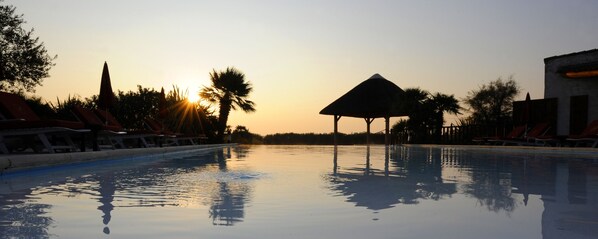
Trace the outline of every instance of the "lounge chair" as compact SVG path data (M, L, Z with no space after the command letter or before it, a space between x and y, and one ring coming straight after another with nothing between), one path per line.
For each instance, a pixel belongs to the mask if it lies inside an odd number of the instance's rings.
M588 144L595 148L598 147L598 120L593 120L580 134L576 135L569 135L566 139L566 141L570 142L575 143L575 146L580 146L583 144Z
M508 141L509 142L517 139L521 139L526 130L526 126L524 125L520 125L522 126L517 126L513 128L513 130L503 137L490 137L486 138L486 141L492 144L499 144L506 145Z
M139 129L129 130L125 129L111 113L107 111L102 110L94 109L93 113L94 112L102 122L104 122L105 127L109 127L118 131L126 132L126 135L123 135L112 137L112 139L117 140L119 146L124 148L127 146L124 142L125 139L133 139L138 142L138 146L147 148L148 147L154 147L158 146L157 142L159 138L164 137L159 132L151 130Z
M154 131L157 131L164 135L165 142L167 145L172 144L177 145L184 144L188 144L193 145L200 144L208 138L204 135L191 135L175 132L165 127L163 123L155 119L149 117L144 119L145 125Z
M546 123L537 123L530 129L526 131L524 126L520 126L523 128L516 127L511 134L506 137L498 139L493 140L489 140L497 143L501 143L503 145L509 145L509 144L522 146L527 145L536 145L536 141L535 139L539 137L544 135L550 128L550 124Z
M0 92L0 108L3 120L0 123L0 151L5 154L11 153L14 150L23 150L30 148L37 152L41 152L45 149L49 153L54 153L58 151L74 151L78 149L81 151L85 150L84 143L85 133L91 132L89 129L85 129L83 124L79 122L60 120L42 120L26 103L20 96L13 94L4 92ZM71 137L73 135L78 135L81 139L81 146L77 148ZM36 139L40 141L43 148L36 146Z
M518 145L538 145L537 143L537 139L543 137L547 133L550 128L550 124L545 122L541 122L543 123L538 123L533 126L530 130L525 133L524 134L522 139L521 140L517 140L511 141L514 143Z
M111 125L107 125L100 120L96 114L92 110L78 106L73 106L72 112L81 122L85 124L85 127L90 129L92 133L92 146L95 152L103 148L114 149L118 147L124 147L124 143L119 138L125 137L123 136L128 134L119 127ZM103 139L103 143L98 139Z

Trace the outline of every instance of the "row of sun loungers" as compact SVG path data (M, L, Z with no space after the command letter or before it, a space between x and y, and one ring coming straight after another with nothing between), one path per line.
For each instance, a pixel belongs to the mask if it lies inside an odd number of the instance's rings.
M52 120L42 120L26 103L20 96L0 91L0 152L6 154L29 150L38 153L47 153L85 151L88 139L93 150L126 148L133 147L151 147L187 144L197 144L205 142L207 138L202 135L191 136L175 133L165 128L161 122L147 117L145 124L148 129L127 130L107 111L87 109L76 105L72 111L79 121Z
M598 147L598 120L593 120L580 134L563 136L547 135L551 125L547 123L538 123L528 130L525 125L514 127L512 131L503 137L481 137L472 139L475 143L482 144L508 145L533 146L562 146L566 145L573 146L583 146Z

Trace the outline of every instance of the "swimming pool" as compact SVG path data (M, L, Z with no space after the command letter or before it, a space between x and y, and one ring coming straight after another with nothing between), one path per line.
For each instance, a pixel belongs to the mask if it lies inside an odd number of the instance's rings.
M341 146L336 150L331 146L240 146L232 148L162 158L158 157L106 161L4 175L0 177L0 238L289 238L594 238L598 233L598 156L594 150L586 153L521 149L433 146L407 146L388 149L382 146Z

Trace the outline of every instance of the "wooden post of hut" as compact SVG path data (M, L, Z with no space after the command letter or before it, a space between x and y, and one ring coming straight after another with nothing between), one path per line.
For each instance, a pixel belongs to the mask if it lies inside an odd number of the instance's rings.
M385 118L385 146L389 146L390 145L389 128L389 124L390 118L391 117L387 116Z
M338 131L338 121L340 120L341 116L339 115L334 115L334 130L333 139L335 147L337 144L338 146L338 135L337 137Z
M367 127L366 142L366 143L369 147L370 143L370 126L374 119L375 118L365 118L366 123Z

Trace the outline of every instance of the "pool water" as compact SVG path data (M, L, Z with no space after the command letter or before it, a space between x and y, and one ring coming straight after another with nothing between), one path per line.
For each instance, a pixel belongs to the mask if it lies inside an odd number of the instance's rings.
M593 151L586 153L517 149L433 146L410 146L386 148L382 146L341 146L336 149L331 146L239 146L215 151L164 157L152 157L91 163L10 174L0 175L0 238L526 238L596 238L598 234L598 155Z

